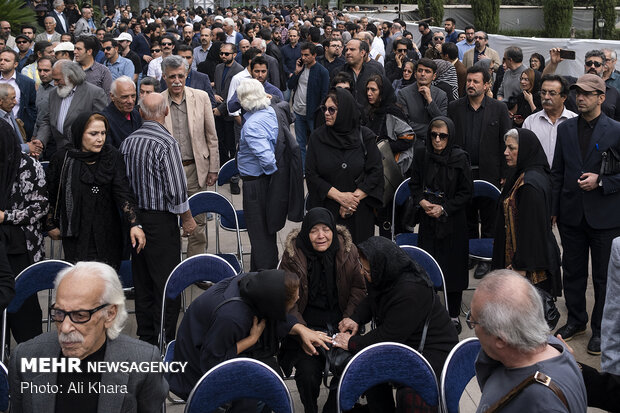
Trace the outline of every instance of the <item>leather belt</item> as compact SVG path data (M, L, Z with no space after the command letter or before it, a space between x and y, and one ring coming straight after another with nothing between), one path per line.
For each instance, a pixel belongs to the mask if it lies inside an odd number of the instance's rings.
M241 176L241 179L245 181L252 181L265 177L269 176L265 174L262 174L258 176Z
M183 160L182 162L183 166L188 166L194 164L195 164L195 160L193 159L189 160Z

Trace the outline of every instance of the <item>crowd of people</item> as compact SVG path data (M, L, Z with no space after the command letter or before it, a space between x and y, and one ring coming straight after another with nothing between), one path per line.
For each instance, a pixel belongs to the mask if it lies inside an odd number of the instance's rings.
M16 28L0 20L0 272L3 276L0 305L7 306L13 293L12 279L31 264L44 260L44 236L61 241L65 260L78 265L57 277L58 296L49 314L58 327L58 337L40 334L42 313L36 294L9 316L8 325L18 346L11 358L12 383L31 379L15 371L19 358L48 355L114 361L124 352L139 360L155 358L152 345L177 339L174 360L189 363L188 371L158 379L140 376L129 382L133 395L122 402L148 412L163 401L168 388L185 400L202 374L220 362L241 355L253 357L290 376L292 368L305 412L316 412L326 353L332 345L355 353L376 342L397 341L422 352L438 376L461 331L462 292L468 288L470 269L481 281L465 321L483 344L476 370L483 393L480 410L495 406L513 387L543 366L559 390L525 389L510 410L536 405L561 411L584 411L586 405L610 406L588 383L619 380L617 375L603 376L590 369L585 383L566 345L550 335L558 320L550 319L554 298L564 294L569 318L556 332L566 342L592 328L586 352L599 356L606 337L601 329L612 240L620 235L620 219L613 212L620 204L620 72L615 70L617 55L611 48L586 52L583 77L562 76L561 49L526 57L518 45L507 47L502 57L490 47L487 33L468 25L458 32L454 18L445 19L444 30L432 29L427 22L379 21L337 10L278 5L210 10L151 7L137 12L128 5L104 8L101 20L85 2L79 10L74 0L56 0L36 5L41 32L31 24ZM190 305L176 333L180 299L166 304L165 337L158 337L163 291L168 276L181 259L181 235L188 237L187 257L208 251L207 214L192 215L188 198L217 184L219 168L234 158L238 172L230 181L230 194L243 194L243 211L251 246L250 271L214 285ZM392 242L391 234L418 227L418 245L434 257L445 275L448 309L441 304L425 271ZM430 408L410 388L397 387L395 403L390 385L384 383L365 392L370 412ZM122 261L131 257L138 341L119 334L127 317L117 274ZM494 238L492 262L469 259L469 239ZM412 200L392 215L394 190L408 177ZM500 189L499 200L475 196L475 180L484 180ZM85 412L114 403L110 399L84 396L77 403ZM287 218L302 225L289 234L281 253L276 238ZM590 255L595 303L590 317L585 308ZM30 411L42 401L14 394L16 411ZM336 412L336 374L323 412ZM235 401L230 411L256 411L255 401ZM79 376L58 374L53 383L69 383ZM56 411L71 403L67 397L57 396ZM552 226L558 227L563 249L561 257ZM419 45L413 41L414 26L421 36Z

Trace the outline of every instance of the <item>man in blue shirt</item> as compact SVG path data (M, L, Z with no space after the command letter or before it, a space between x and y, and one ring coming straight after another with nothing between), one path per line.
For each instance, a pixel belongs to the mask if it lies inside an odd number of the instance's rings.
M109 69L113 79L114 80L122 76L126 76L133 79L135 68L131 60L121 56L118 50L118 42L112 38L103 38L102 46L106 59L104 63L107 68Z
M475 47L474 34L475 36L475 30L473 26L465 26L465 33L466 39L456 43L459 53L459 60L463 61L463 56L465 52Z

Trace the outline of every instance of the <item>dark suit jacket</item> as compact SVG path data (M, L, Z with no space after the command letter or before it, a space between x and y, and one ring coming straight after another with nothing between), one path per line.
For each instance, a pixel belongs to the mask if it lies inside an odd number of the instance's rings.
M57 373L21 372L21 359L28 359L41 357L52 358L57 358L61 352L58 340L57 332L49 332L36 337L17 346L11 356L9 367L9 383L11 402L11 411L27 413L46 413L55 411L56 395L52 392L44 392L40 393L26 391L20 392L20 382L30 382L34 385L55 385L57 381ZM162 374L138 372L125 373L121 372L101 373L101 383L105 385L115 385L126 386L127 392L100 393L99 398L97 413L113 413L158 412L168 393L168 384ZM131 362L157 362L161 361L159 350L154 346L121 334L114 340L107 339L104 361Z
M49 14L49 16L52 16L56 21L56 26L55 30L59 33L62 34L66 33L66 32L63 27L61 20L58 16L55 11L52 10ZM62 17L67 28L68 31L70 26L65 12Z
M506 177L507 173L507 168L504 155L505 147L503 137L506 131L510 129L512 125L507 108L505 104L492 98L485 97L485 107L483 117L483 124L481 128L482 134L479 145L479 179L488 181L499 187L500 179ZM454 121L456 138L454 144L459 146L465 150L464 133L467 124L466 119L467 114L468 96L452 101L448 106L448 116Z
M21 91L20 102L19 101L20 107L17 117L24 122L24 128L26 132L26 138L30 140L36 121L37 114L36 101L36 90L34 81L21 73L16 73L16 82Z
M219 103L215 106L222 115L228 114L226 99L228 95L229 88L232 77L243 70L244 70L243 66L236 62L234 62L228 71L226 78L222 80L225 65L222 63L217 65L215 71L215 93L223 98L223 102Z
M207 74L195 71L196 70L190 70L188 78L186 80L186 86L195 89L201 90L206 92L209 96L211 103L212 107L216 107L217 103L215 99L214 93L209 76ZM167 85L163 77L160 79L161 91L167 90Z
M49 101L49 112L45 115L37 133L37 137L46 147L45 157L48 158L58 149L60 149L72 143L71 134L71 125L78 115L83 112L102 112L108 104L108 100L103 89L85 81L82 85L77 86L63 125L63 134L61 134L57 128L57 123L62 100L58 95L56 90L50 92Z
M282 90L282 87L281 83L280 74L279 62L273 57L263 53L262 57L263 56L267 62L268 66L268 76L267 81Z
M620 215L617 210L620 203L620 174L612 175L601 175L602 186L590 191L582 191L578 185L578 178L585 172L600 173L602 153L612 146L620 152L620 123L612 120L602 112L593 132L586 156L582 159L578 135L578 117L567 120L558 126L557 137L552 172L553 198L552 215L557 216L560 223L572 226L578 226L584 216L589 226L595 229L607 229L620 227Z

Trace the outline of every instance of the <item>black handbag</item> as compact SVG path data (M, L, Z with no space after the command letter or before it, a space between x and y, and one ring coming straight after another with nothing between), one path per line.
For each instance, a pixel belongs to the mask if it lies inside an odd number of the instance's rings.
M602 158L600 171L599 175L614 175L620 173L620 155L616 149L610 146L607 150L602 152L601 156Z
M537 288L542 300L545 319L550 329L554 330L559 321L560 317L560 313L555 304L556 299L551 294L544 290Z

